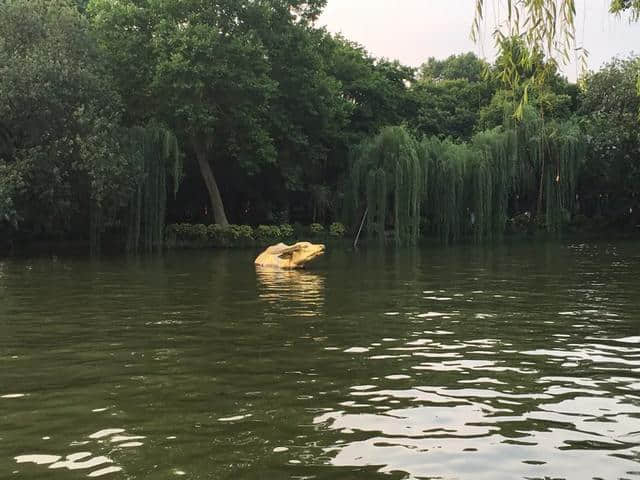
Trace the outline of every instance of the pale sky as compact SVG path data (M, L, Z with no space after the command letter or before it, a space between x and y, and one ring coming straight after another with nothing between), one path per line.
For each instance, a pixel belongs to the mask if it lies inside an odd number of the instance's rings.
M472 42L469 34L474 15L475 0L328 0L328 5L318 23L334 33L339 33L363 46L374 56L400 60L404 65L419 66L431 56L442 59L454 54L472 51L489 61L493 61L494 55L492 32L496 23L494 11L495 5L506 4L505 0L485 0L485 4L490 10L485 17L483 40L478 44ZM609 0L576 0L577 7L576 32L578 42L590 53L587 59L589 69L597 69L615 55L624 56L634 51L640 55L640 23L630 23L626 17L618 18L608 13ZM564 67L564 73L573 81L581 71L575 63Z

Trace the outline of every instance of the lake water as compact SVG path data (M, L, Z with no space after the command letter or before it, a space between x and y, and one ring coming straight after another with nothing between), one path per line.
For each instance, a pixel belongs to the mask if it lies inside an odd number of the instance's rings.
M255 271L252 251L198 251L168 254L162 258L101 260L54 258L0 260L0 478L45 479L380 479L429 478L489 479L546 478L586 479L640 478L640 243L562 243L349 252L332 250L305 272Z

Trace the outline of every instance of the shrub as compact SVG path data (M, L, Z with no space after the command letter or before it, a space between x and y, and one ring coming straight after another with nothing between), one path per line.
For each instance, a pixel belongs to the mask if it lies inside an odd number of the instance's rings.
M237 225L238 238L241 240L248 242L254 239L254 234L253 229L251 226L247 225L239 225L238 227Z
M530 224L531 222L531 216L529 212L519 214L512 218L516 226L526 226Z
M195 241L199 242L206 241L207 237L207 227L202 224L181 224L179 232L179 238L186 240Z
M250 226L246 225L229 225L226 229L226 235L227 243L223 246L246 246L251 244L254 238L253 230Z
M262 243L266 243L281 239L282 233L279 227L275 226L259 225L256 229L255 236L258 241Z
M312 234L318 236L324 234L325 231L324 226L318 223L312 223L310 226L310 230Z
M335 222L330 225L329 232L330 236L331 236L335 238L341 238L345 236L346 230L345 226L341 223L339 222Z
M289 238L294 236L294 229L291 225L287 224L280 225L280 229L281 237L284 238Z
M209 239L214 244L222 244L225 239L225 228L218 224L212 224L207 227L207 235Z
M254 238L253 233L253 229L247 225L233 225L223 226L216 224L208 226L208 236L214 246L225 247L242 246L246 246L250 244Z
M217 224L208 225L198 224L184 224L171 224L166 227L166 237L169 246L175 247L204 246L227 247L239 247L260 244L276 243L282 239L294 237L296 233L293 227L287 223L280 226L260 225L254 230L250 225L232 225L224 226ZM324 228L320 225L319 231L323 232Z
M169 242L197 242L199 243L206 242L208 235L207 226L200 224L193 225L184 223L186 224L173 224L168 226L166 230L166 235Z

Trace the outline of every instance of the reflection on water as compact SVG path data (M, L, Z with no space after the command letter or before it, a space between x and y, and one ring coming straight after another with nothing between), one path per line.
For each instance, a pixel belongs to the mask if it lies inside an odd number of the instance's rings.
M323 314L324 296L324 279L321 275L304 270L287 270L256 266L256 275L258 283L258 297L269 304L271 312L276 313L303 316L318 316Z
M15 460L17 464L29 463L47 466L48 469L84 470L88 471L87 476L92 478L106 475L122 471L122 467L114 464L113 459L103 455L95 455L90 451L81 451L66 455L63 459L62 455L42 454L24 454L16 456ZM89 435L88 440L74 441L71 446L81 446L85 448L92 446L98 449L108 448L111 452L126 448L138 447L144 445L141 441L146 436L134 435L124 435L126 429L118 428L111 428L101 430Z
M323 431L334 431L342 438L325 449L336 466L381 465L380 472L406 471L416 478L471 476L475 478L618 478L622 475L640 476L640 469L634 465L640 455L640 397L638 393L640 350L637 346L620 347L619 340L599 339L598 343L575 344L562 337L550 342L560 348L516 351L511 342L466 335L452 344L440 343L438 327L445 326L440 321L428 331L414 331L405 340L379 339L375 353L367 358L377 361L377 371L401 373L373 377L374 384L351 386L345 401L313 418L316 427ZM561 371L568 366L566 358L579 363L580 370L570 370L572 376L543 376L544 371ZM609 372L620 372L623 367L628 376L610 376ZM539 362L528 362L529 355L540 356ZM455 354L443 353L443 349L455 347ZM451 354L462 360L447 361ZM398 363L398 351L406 352ZM374 347L358 352L370 354ZM482 359L487 353L496 359Z
M329 252L318 271L253 270L253 252L191 252L140 261L8 260L0 265L0 470L25 479L110 478L228 478L383 479L454 478L459 479L640 478L640 248L633 244L548 245L514 247L429 249L406 252Z

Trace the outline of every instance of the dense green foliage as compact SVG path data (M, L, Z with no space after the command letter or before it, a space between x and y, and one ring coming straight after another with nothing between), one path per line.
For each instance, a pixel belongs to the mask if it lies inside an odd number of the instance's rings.
M458 240L465 235L472 235L479 241L504 232L508 218L522 211L534 212L544 228L552 233L558 231L569 221L574 205L578 166L583 159L586 139L574 121L544 123L536 109L527 106L522 121L478 133L469 142L459 143L433 136L423 138L421 142L412 138L406 130L400 127L386 128L372 142L366 141L359 151L352 170L353 200L356 211L362 198L365 202L371 233L383 238L386 231L392 228L396 243L415 243L420 233L420 222L424 221L422 232L437 235L445 242Z
M132 251L159 250L167 237L166 223L177 224L168 233L216 238L215 245L293 238L293 224L313 224L306 234L337 237L357 231L364 216L368 236L412 244L425 234L450 242L468 236L481 242L516 226L559 231L569 223L634 228L640 218L639 59L615 60L600 71L587 74L578 85L569 84L539 50L531 52L525 39L501 38L501 53L492 65L470 53L439 60L431 58L419 69L371 56L360 46L315 25L325 0L166 0L6 0L0 3L0 246L45 241L80 241L97 249L102 242ZM540 81L526 83L535 72L545 72ZM185 223L213 226L190 230ZM618 2L621 9L633 7L633 2Z
M394 237L397 244L404 242L415 243L419 237L421 196L424 183L423 174L415 140L401 127L387 127L371 140L364 141L358 152L351 171L352 188L351 197L357 210L361 196L366 199L366 209L368 217L369 233L384 238L388 217L392 217Z
M139 157L139 177L136 183L136 189L129 202L129 221L127 239L127 251L135 251L142 249L149 251L159 249L163 246L168 184L167 177L171 175L173 182L173 195L177 194L182 175L181 155L175 135L166 129L151 125L144 128L137 128L132 130L132 155L137 153Z
M606 65L598 72L587 75L584 81L586 87L581 94L579 118L583 128L589 138L589 150L580 173L580 182L579 186L581 210L587 217L596 218L605 226L640 225L640 96L635 94L636 88L640 88L640 57L629 59L617 59Z
M340 239L345 235L346 229L342 223L333 222L327 232L322 224L312 224L307 227L300 225L292 226L288 224L277 226L260 225L254 228L248 225L228 225L224 226L217 224L208 225L200 224L172 224L167 226L167 244L171 247L193 248L208 247L261 247L281 242L295 243L302 238L324 241Z
M445 60L438 60L431 58L420 68L416 80L411 89L417 109L413 117L407 119L418 132L425 135L436 135L442 138L451 137L467 140L471 137L478 124L481 112L489 106L499 84L489 74L491 66L471 53L461 55L452 56Z
M86 238L97 249L104 231L119 232L130 237L129 247L136 249L142 244L148 249L161 243L165 215L166 169L172 167L177 182L178 149L174 136L156 127L127 128L124 124L120 96L112 87L101 56L90 33L90 23L66 0L10 0L0 5L0 121L3 141L0 152L0 229L5 236L17 235L28 240ZM169 156L173 157L173 166L165 166ZM160 156L148 149L157 149L163 152Z

